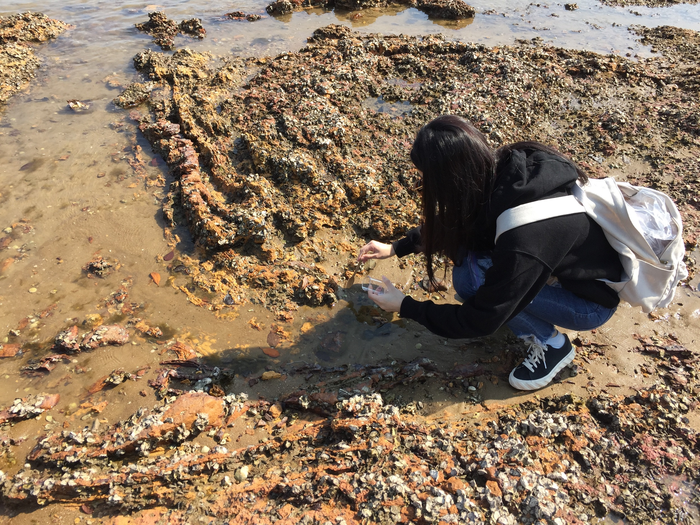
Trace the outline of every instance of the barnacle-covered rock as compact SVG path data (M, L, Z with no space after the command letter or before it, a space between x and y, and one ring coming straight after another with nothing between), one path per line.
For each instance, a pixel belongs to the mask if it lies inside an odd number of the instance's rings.
M6 17L0 17L0 106L6 103L11 96L25 87L30 80L35 77L35 70L39 67L40 63L36 57L30 44L35 43L42 43L56 37L66 30L69 26L62 22L52 19L41 13L28 12Z
M174 39L179 33L186 34L200 39L205 36L206 31L202 25L201 20L196 18L180 22L179 24L172 20L168 19L164 12L156 11L148 14L149 18L148 22L136 24L136 28L154 37L154 41L161 49L168 50L174 48Z
M154 87L152 83L133 83L128 86L119 96L114 99L114 104L123 108L130 108L138 105L146 101Z
M102 346L113 345L123 345L127 343L129 339L129 335L125 328L118 325L103 325L84 335L80 345L81 350L91 350Z
M112 262L99 255L95 255L82 269L85 274L89 277L98 277L103 278L112 273L116 270L115 263Z
M24 469L10 476L0 476L4 504L51 503L89 504L100 511L117 508L136 519L147 506L170 522L192 521L201 513L216 520L259 523L278 515L298 521L311 512L317 521L353 522L357 515L374 524L418 521L455 523L586 522L589 516L622 515L635 522L686 523L693 522L693 483L697 481L697 435L685 431L674 391L654 387L629 397L594 394L586 405L571 396L546 398L508 407L492 408L482 425L475 420L443 422L439 418L420 424L378 395L322 392L289 396L299 402L275 406L264 400L250 401L244 396L215 397L201 393L188 393L151 410L142 408L126 419L103 429L55 430L39 437ZM200 433L218 436L243 418L267 437L239 447L203 446L195 441ZM620 427L606 427L586 406L617 409ZM313 411L322 398L328 411L322 417L296 420L291 412ZM203 509L192 495L208 489L207 506ZM691 496L685 502L671 490Z
M79 330L77 325L74 325L68 329L62 331L55 337L54 344L54 349L58 352L76 353L80 351L80 343L78 335Z
M4 17L0 17L0 44L4 44L12 42L17 43L29 42L36 43L41 43L57 37L70 27L62 22L52 19L41 13L26 12L21 14Z
M420 222L419 174L411 165L408 153L417 129L434 117L448 112L465 116L486 134L493 146L534 138L558 146L593 175L608 175L603 164L629 163L630 158L658 159L654 165L668 173L663 178L653 175L679 204L687 225L687 242L692 245L697 214L691 213L694 196L683 173L693 169L689 157L678 158L673 143L699 149L694 115L693 65L665 68L663 60L633 61L617 56L562 49L531 42L491 49L479 44L446 41L441 35L414 37L359 34L344 26L332 25L316 30L302 50L267 59L229 57L222 67L208 55L182 49L170 56L146 50L134 58L135 67L159 86L158 95L147 99L152 113L140 122L140 129L166 161L176 179L164 210L172 225L185 221L204 254L187 263L193 283L219 299L203 301L184 286L179 286L193 302L218 309L255 299L275 311L290 312L300 304L333 304L337 282L322 265L329 252L351 259L353 247L344 247L336 240L351 233L390 242ZM654 94L661 82L675 85L677 104L664 110L651 95L640 100L638 90ZM615 90L615 107L600 104L601 94ZM644 32L645 38L659 38L673 31L663 28ZM653 128L668 136L668 141L649 141ZM673 164L660 160L673 157Z
M12 405L4 410L0 411L0 424L36 417L46 411L54 407L58 402L60 398L59 394L41 394L30 396L26 398L19 398L15 399Z

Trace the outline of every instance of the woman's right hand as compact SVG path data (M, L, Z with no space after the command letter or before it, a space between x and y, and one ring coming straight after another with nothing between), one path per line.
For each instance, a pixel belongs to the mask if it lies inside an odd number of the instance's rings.
M382 243L377 241L371 241L359 249L358 261L362 263L371 259L385 259L395 254L393 246L394 245Z

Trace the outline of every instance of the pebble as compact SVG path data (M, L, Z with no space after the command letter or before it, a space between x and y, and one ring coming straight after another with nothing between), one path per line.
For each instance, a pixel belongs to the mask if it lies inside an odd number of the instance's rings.
M29 289L28 292L34 294L32 293L36 293L38 291L37 288L33 287Z
M242 482L246 480L248 476L249 472L249 468L246 464L235 471L234 476L234 477L238 482Z

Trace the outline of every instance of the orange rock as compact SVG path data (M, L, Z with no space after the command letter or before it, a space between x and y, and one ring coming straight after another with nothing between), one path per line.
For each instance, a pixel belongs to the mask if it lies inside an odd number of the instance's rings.
M159 285L161 277L159 273L155 272L152 272L150 275L151 278L156 285Z
M196 359L197 355L194 349L190 346L184 342L176 341L176 342L168 346L167 349L173 352L177 355L178 359L183 360Z
M43 399L38 408L45 409L49 409L54 407L58 402L60 398L60 394L44 394Z
M285 504L283 507L278 510L278 513L282 519L286 519L291 513L294 508L291 504Z
M565 443L571 452L577 452L588 445L588 440L581 438L576 438L570 430L566 429L563 434Z
M0 344L0 358L9 357L13 357L19 352L20 348L20 344Z
M421 493L420 493L416 496L423 502L427 500L431 495L429 492L423 492Z
M461 490L465 489L466 485L465 485L464 481L456 477L451 477L446 482L446 490L452 494L455 494L457 490Z
M275 418L277 418L281 415L282 411L282 407L280 403L276 403L270 406L268 411L271 416Z
M87 388L87 392L90 394L93 394L102 390L107 386L106 379L110 378L109 377L109 375L106 375L97 380L97 381Z
M280 356L280 352L274 349L275 348L266 347L262 349L263 353L269 356L269 357L276 358Z
M487 488L494 497L502 497L502 492L497 482L495 481L488 481L487 480L486 485Z
M145 431L150 432L155 435L163 435L184 423L186 428L190 428L197 419L199 414L207 414L210 426L219 426L223 423L222 419L224 415L224 406L221 399L205 393L194 392L185 394L177 398L164 414L163 419L172 418L172 422L157 426Z
M9 257L4 260L0 266L0 273L4 272L15 260L13 257Z

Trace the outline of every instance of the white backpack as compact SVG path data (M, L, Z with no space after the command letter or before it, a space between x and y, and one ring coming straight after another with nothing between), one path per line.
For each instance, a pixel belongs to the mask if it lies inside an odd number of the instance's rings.
M619 293L620 298L632 305L641 307L647 313L658 307L666 307L672 302L677 284L689 275L684 262L685 248L682 236L682 221L679 211L671 199L665 193L616 181L612 178L600 179L591 179L584 185L577 183L572 190L572 195L527 203L507 210L497 218L496 239L504 232L519 226L558 216L586 212L603 230L611 246L618 252L624 271L623 280L619 282L603 281Z

